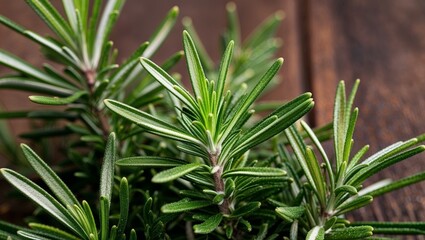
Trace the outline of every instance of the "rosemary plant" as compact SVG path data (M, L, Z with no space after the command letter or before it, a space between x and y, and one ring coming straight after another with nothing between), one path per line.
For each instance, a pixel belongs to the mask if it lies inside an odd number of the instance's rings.
M354 130L359 109L353 107L358 81L347 98L343 81L337 87L333 123L315 130L301 120L314 106L311 92L275 107L268 116L255 115L254 103L273 81L283 63L283 59L271 60L280 42L272 37L283 15L278 12L267 20L245 41L241 40L235 4L227 4L229 26L223 37L224 48L221 62L216 68L206 52L189 19L184 20L183 44L184 52L179 52L160 66L149 59L160 46L176 21L178 8L173 8L148 42L144 43L120 66L115 61L117 53L108 37L123 4L124 0L94 1L90 4L88 0L62 1L66 19L46 0L27 0L29 4L54 32L55 37L42 37L0 16L0 22L40 45L47 57L63 66L63 73L48 64L41 70L8 52L0 51L0 63L15 70L17 74L0 78L0 88L16 89L49 95L29 97L32 102L48 105L65 105L64 111L50 110L0 113L1 118L66 119L66 128L37 130L24 136L37 139L53 136L78 136L71 141L65 155L73 164L69 171L83 178L66 180L62 167L56 172L27 145L21 145L22 155L39 177L30 179L9 168L0 169L1 175L52 219L33 218L28 229L0 220L0 239L106 240L111 239L267 239L383 239L372 235L425 234L425 222L349 222L344 215L367 205L377 196L425 180L424 172L398 180L384 180L369 184L364 182L383 169L423 152L424 135L394 144L366 158L367 146L352 154ZM167 72L184 55L189 73L191 91L181 84L178 76ZM321 144L332 137L334 160ZM2 130L5 147L13 152L14 145ZM89 195L80 190L86 187L92 191ZM96 161L103 156L102 165Z
M58 65L43 64L43 69L38 69L22 59L4 50L0 50L0 63L16 71L13 75L4 76L0 78L0 88L21 90L41 94L45 94L50 96L29 96L32 102L45 105L62 105L66 107L62 110L32 110L16 112L1 112L1 118L18 118L39 119L47 121L58 120L65 120L67 124L49 124L43 127L21 135L25 138L38 140L58 136L64 137L69 136L65 148L77 149L85 148L91 152L92 157L84 157L75 150L68 150L66 156L73 163L84 167L80 168L79 176L86 177L95 170L97 164L95 160L101 157L106 139L110 131L116 131L115 127L121 125L103 111L103 99L108 98L119 99L139 107L145 107L149 104L160 100L159 87L144 88L153 81L145 77L143 69L137 65L139 56L151 57L163 43L176 21L179 11L177 7L172 8L158 28L148 41L143 43L121 64L117 64L116 60L118 52L113 46L113 42L108 38L124 4L124 0L116 0L108 1L104 4L98 0L91 3L87 0L70 1L66 0L62 1L65 17L47 0L28 0L28 4L39 16L53 32L54 36L44 37L17 24L3 16L0 16L0 23L40 45L43 54ZM169 69L181 58L182 54L178 52L164 63L163 67ZM12 160L16 155L12 147L8 147Z

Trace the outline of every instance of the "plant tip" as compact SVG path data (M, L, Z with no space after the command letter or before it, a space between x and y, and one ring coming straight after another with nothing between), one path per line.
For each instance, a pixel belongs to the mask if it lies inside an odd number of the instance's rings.
M277 11L275 14L275 18L279 21L284 20L282 19L286 16L285 15L284 11L280 10L281 11Z
M177 6L173 6L175 7L172 7L171 11L173 14L174 15L178 15L179 13L179 7Z
M185 16L184 18L183 16L182 23L184 26L191 26L192 24L192 19L189 17Z
M236 4L233 2L229 2L226 6L227 11L232 12L234 12L236 9Z

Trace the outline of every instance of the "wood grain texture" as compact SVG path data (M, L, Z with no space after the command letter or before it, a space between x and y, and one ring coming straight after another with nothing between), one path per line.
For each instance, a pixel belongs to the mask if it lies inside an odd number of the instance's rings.
M128 56L141 42L147 39L171 7L180 6L180 20L185 16L190 17L207 51L216 63L221 58L220 37L226 27L226 14L225 7L228 0L206 1L191 1L175 0L162 2L148 1L127 1L122 14L113 33L112 37L122 56ZM302 70L299 38L298 15L296 0L283 1L277 0L269 0L258 5L258 1L236 1L237 8L241 25L241 32L244 40L263 20L277 11L285 11L285 17L277 35L282 38L284 43L277 56L286 58L281 73L282 80L278 87L267 95L265 99L281 100L292 98L303 92ZM179 21L154 59L159 61L182 49L182 27ZM182 61L177 69L186 78L185 62Z
M315 108L316 124L322 124L331 120L335 87L339 80L345 79L349 90L354 80L360 77L361 83L355 104L361 110L355 135L357 148L366 144L371 144L370 154L394 142L414 137L425 132L424 118L425 100L425 44L423 40L425 36L425 2L419 0L397 1L364 1L360 0L338 1L310 1L304 6L309 15L309 23L308 27L311 60L311 85L316 104ZM422 183L376 199L372 206L361 210L354 217L359 220L383 220L404 221L425 220L425 184ZM385 178L399 178L425 169L424 154L386 170L373 180Z

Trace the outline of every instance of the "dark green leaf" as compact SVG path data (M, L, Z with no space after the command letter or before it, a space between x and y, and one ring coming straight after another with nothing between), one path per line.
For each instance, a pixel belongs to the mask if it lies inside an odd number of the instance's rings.
M343 214L362 207L372 202L373 201L373 197L368 195L363 195L365 196L356 196L352 198L354 199L348 200L339 206L337 207L335 215L338 215Z
M72 205L77 204L75 205L81 206L74 195L71 191L66 185L47 164L32 150L26 145L22 143L21 148L26 158L33 168L37 173L43 180L51 190L64 206L68 205Z
M43 72L21 59L13 55L2 50L0 50L0 64L2 64L16 70L17 71L29 76L35 79L39 82L43 82L51 85L68 89L72 89L76 90L76 88L68 83L69 84L65 84L61 79L57 79L52 76L47 74Z
M231 213L231 217L236 218L241 217L245 215L249 214L260 208L261 204L260 202L251 202L236 209Z
M200 234L207 234L212 232L218 227L221 222L223 217L221 213L214 215L205 220L203 223L194 225L193 228L195 233Z
M129 211L130 198L129 195L129 188L127 179L124 177L121 179L120 186L119 196L120 200L120 212L118 225L117 230L117 236L121 236L124 232L127 223Z
M36 80L31 80L27 78L23 77L15 76L11 76L13 77L8 77L0 78L0 88L5 89L13 89L31 92L37 93L48 94L62 97L71 95L74 92L65 88L54 86L52 84L48 83L37 82Z
M48 193L34 183L23 176L11 170L2 168L1 171L2 175L13 185L20 191L25 195L36 203L55 218L66 226L71 229L76 233L80 235L83 231L80 226L73 218L63 206Z
M147 167L151 168L158 167L173 167L182 165L188 163L184 161L179 159L163 157L149 156L138 156L136 157L131 157L120 159L115 163L119 166L134 167Z
M109 136L106 146L105 151L103 162L101 169L100 188L100 196L105 198L109 204L110 202L111 204L111 198L113 185L114 173L114 167L116 156L116 140L115 133L111 133Z

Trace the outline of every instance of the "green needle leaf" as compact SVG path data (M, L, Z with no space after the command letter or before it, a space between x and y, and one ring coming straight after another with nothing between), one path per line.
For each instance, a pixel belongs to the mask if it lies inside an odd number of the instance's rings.
M48 234L54 236L59 239L70 240L77 240L81 239L69 233L57 228L50 226L42 224L36 223L29 223L29 225L32 229L36 230L41 231L46 234Z
M373 201L373 197L368 195L363 195L365 196L352 197L355 199L351 200L348 200L337 207L335 215L340 215L354 210L362 207L372 202Z
M315 226L315 227L311 229L308 233L306 237L306 240L324 240L324 236L325 234L324 230L322 226Z
M294 207L279 207L275 209L276 214L285 220L289 222L293 222L295 220L299 218L304 214L305 210L306 209L302 206L298 206Z
M79 91L68 97L64 98L55 97L37 96L30 96L29 98L32 102L40 104L49 105L66 105L74 102L81 98L83 96L87 94L87 92L85 91Z
M227 171L222 174L223 178L239 176L244 176L263 177L275 177L284 176L287 174L284 170L276 168L260 167L242 167L244 168L240 168L232 170Z
M152 178L152 182L157 183L162 183L171 181L183 176L205 165L198 163L190 163L192 164L187 164L163 171L157 174Z
M35 79L39 82L43 82L49 84L53 86L61 87L67 89L72 89L77 90L73 85L65 83L60 79L56 79L56 78L43 72L31 65L25 61L13 55L2 50L0 50L0 64L2 64L16 70L17 71L29 76Z
M251 213L260 208L261 204L260 202L251 202L247 204L238 208L234 211L231 213L231 217L236 218L244 216Z
M176 22L177 18L179 14L179 8L175 5L168 13L167 15L161 23L160 25L154 33L149 40L150 43L148 47L142 56L148 58L149 58L154 54L164 41L172 29Z
M57 197L63 205L72 205L77 204L75 205L81 206L74 195L71 191L66 185L47 164L32 150L26 145L22 143L21 147L24 154L26 158L33 168Z
M229 122L226 126L221 135L220 141L222 141L228 137L230 133L234 130L235 125L239 122L242 116L246 113L248 109L251 105L258 97L264 89L277 73L283 63L283 59L279 57L263 76L248 95L245 95L240 101L238 105L233 108L235 109L229 116Z
M153 133L159 135L180 141L192 142L198 145L203 146L203 144L198 140L187 134L183 132L179 129L174 126L159 119L151 115L129 106L120 102L108 99L104 101L106 106L111 110L116 113L129 120L143 127L148 131Z
M73 218L68 212L68 210L64 207L47 192L25 177L9 169L4 169L4 168L0 170L3 176L14 186L25 195L36 203L42 208L56 219L82 237L84 237L80 234L85 232L81 227Z
M116 141L115 133L111 133L109 136L106 146L105 151L103 162L101 169L100 190L100 196L105 198L109 204L110 202L111 204L111 198L113 185L114 173L114 166L116 155L116 145L115 141Z
M174 167L186 164L188 162L178 159L164 157L148 156L138 156L136 157L131 157L120 159L115 163L119 166L134 167L146 167L150 168L161 167Z
M73 33L68 23L64 20L56 9L51 5L49 1L45 0L28 0L27 2L37 13L52 30L69 45L75 48L75 44L73 40Z
M353 227L341 228L333 229L330 233L326 234L326 239L333 240L343 240L360 239L364 239L373 235L373 228L369 226L355 226L357 227Z
M206 77L193 41L187 31L183 31L183 42L186 59L192 87L195 94L195 99L200 98L206 101L208 98L208 89L206 83Z
M163 213L173 213L184 212L201 208L206 207L212 205L212 202L210 201L205 201L200 200L196 201L189 201L191 202L183 201L166 204L160 208Z
M120 185L120 190L119 194L120 202L120 212L118 225L117 230L117 236L121 236L124 232L127 223L129 211L130 198L129 195L129 188L127 179L124 176L121 180Z
M62 97L71 95L74 92L65 88L53 86L52 84L39 82L33 79L29 79L24 77L12 76L14 77L8 77L0 78L0 89L13 89L31 92L38 93L47 94L56 96L60 96Z
M213 232L218 227L221 222L223 217L221 213L214 215L205 220L203 223L194 225L193 228L195 233L200 234L207 234Z
M374 197L382 195L388 192L389 192L414 184L425 180L425 172L422 172L415 175L404 178L390 183L380 188L367 193L367 194L372 196Z

